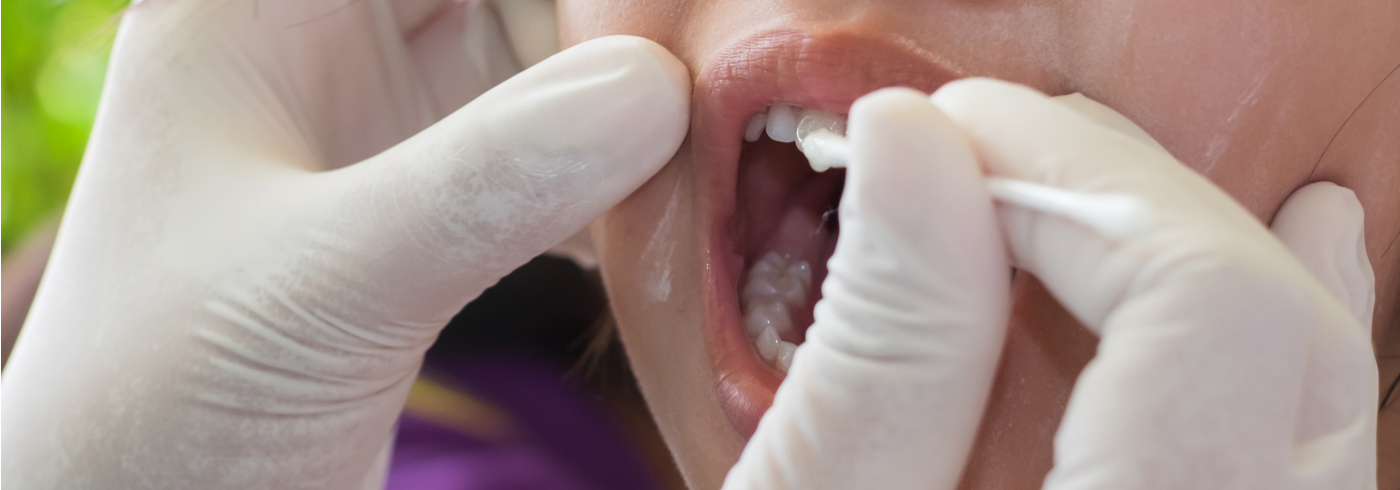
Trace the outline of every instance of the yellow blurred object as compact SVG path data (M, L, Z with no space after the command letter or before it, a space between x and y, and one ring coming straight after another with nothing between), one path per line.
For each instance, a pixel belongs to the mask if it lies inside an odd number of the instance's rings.
M425 377L419 377L411 386L405 409L408 413L443 426L488 442L504 442L515 438L517 434L515 423L509 414L487 402L465 391L445 385Z

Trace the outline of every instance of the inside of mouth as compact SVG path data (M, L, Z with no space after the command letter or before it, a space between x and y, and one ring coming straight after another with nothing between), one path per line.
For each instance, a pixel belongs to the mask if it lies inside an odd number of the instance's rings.
M775 140L766 134L744 144L739 161L735 215L733 223L736 251L744 260L743 271L737 279L736 290L743 317L739 323L752 343L755 355L780 372L786 372L795 348L805 341L806 332L813 320L813 309L820 296L820 286L827 274L826 263L834 250L839 232L836 210L844 180L844 170L816 172L796 145Z

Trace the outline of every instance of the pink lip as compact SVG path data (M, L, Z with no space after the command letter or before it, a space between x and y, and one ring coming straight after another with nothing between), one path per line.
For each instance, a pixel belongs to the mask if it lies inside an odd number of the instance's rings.
M845 114L856 98L882 87L901 86L930 92L959 76L925 56L900 39L847 26L768 31L736 42L712 57L700 71L694 89L692 148L700 190L704 270L703 275L704 335L720 404L736 431L746 438L751 436L782 380L780 375L756 356L751 342L744 333L736 287L745 262L733 236L738 167L743 129L750 115L775 102Z

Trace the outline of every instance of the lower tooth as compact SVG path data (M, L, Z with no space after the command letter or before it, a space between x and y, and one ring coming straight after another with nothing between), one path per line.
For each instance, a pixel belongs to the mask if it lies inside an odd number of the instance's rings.
M776 280L761 276L755 277L751 276L744 288L743 292L743 296L749 303L782 296L781 291L776 284Z
M787 372L797 345L781 339L779 336L793 333L790 308L805 307L812 280L811 266L806 261L787 257L776 252L769 252L756 262L750 270L742 293L745 330L749 338L753 339L759 355L766 362L783 373Z
M801 281L805 288L810 288L812 277L812 268L806 261L800 260L796 260L789 264L785 273L790 277L794 277Z
M781 341L778 336L776 331L771 328L765 328L755 340L755 344L760 355L763 359L773 365L777 360Z
M803 285L799 279L793 277L787 276L778 279L775 284L777 291L782 297L787 304L793 307L800 307L805 306L807 294Z
M796 349L796 345L790 342L780 341L778 351L776 363L775 367L780 371L784 373L788 373Z
M745 321L746 331L750 337L758 337L766 330L772 329L777 333L783 333L791 331L791 319L786 307L782 303L770 302L762 302L755 304L750 304L746 310Z

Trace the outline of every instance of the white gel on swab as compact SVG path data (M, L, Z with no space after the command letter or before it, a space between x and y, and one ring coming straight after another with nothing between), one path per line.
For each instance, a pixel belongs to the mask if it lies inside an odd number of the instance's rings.
M823 172L830 168L846 168L850 158L849 144L846 138L824 129L820 129L803 137L803 143L801 150L806 157L812 169L817 172Z
M1148 207L1138 198L1127 194L1099 194L1070 191L1024 181L992 177L986 179L987 190L995 198L1007 203L1037 210L1069 219L1092 229L1109 239L1127 239L1153 227L1154 218ZM851 157L847 138L824 129L818 129L808 134L799 133L801 143L800 148L814 171L823 172L831 168L846 168Z
M987 188L992 197L1007 203L1033 209L1075 221L1110 239L1118 240L1127 239L1153 227L1154 218L1149 208L1137 197L1125 194L1097 194L1064 190L1035 183L1003 178L992 177L986 179Z

